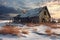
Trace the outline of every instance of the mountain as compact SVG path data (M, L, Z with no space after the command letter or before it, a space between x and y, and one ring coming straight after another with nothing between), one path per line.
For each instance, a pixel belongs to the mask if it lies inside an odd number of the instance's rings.
M4 14L13 13L17 13L17 9L16 11L15 9L11 7L7 7L2 5L0 5L0 14Z
M7 7L7 6L0 5L0 19L7 19L5 18L9 19L9 17L12 17L8 14L17 14L21 11L19 11L11 7Z

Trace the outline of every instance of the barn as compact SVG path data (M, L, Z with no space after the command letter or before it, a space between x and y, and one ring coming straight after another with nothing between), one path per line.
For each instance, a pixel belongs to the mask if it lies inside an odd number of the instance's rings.
M51 18L50 14L47 8L47 6L45 6L43 7L37 8L29 10L25 13L23 14L18 15L15 17L14 18L14 22L19 23L37 23L46 22L50 22Z

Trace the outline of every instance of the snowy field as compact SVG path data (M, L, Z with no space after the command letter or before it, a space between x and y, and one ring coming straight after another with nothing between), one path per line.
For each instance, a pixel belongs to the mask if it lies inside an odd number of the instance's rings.
M54 36L42 35L37 34L32 31L27 35L21 36L20 37L16 36L8 35L4 35L0 34L0 40L60 40L60 36ZM37 29L40 29L36 32L39 32L44 33L44 32L47 27L48 26L44 26L42 25ZM7 21L1 21L0 23L0 27L4 25L5 25L5 23L9 22ZM42 30L42 31L41 32L41 30Z

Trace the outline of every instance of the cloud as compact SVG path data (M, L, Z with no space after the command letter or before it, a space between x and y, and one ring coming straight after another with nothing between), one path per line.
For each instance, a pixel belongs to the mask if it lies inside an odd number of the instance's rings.
M60 0L0 0L0 4L5 6L12 7L16 9L31 9L38 8L42 6L47 6L50 13L53 14L52 17L60 18L59 17L60 16L56 17L58 16L53 16L55 15L59 15L60 14Z
M47 2L50 2L50 0L0 0L0 4L11 7L15 7L13 8L18 9L16 8L27 9L25 8L29 9L36 8L41 6L43 4Z
M53 0L55 1L47 2L48 3L44 4L45 7L45 4L48 8L50 13L54 15L51 15L52 17L57 19L60 18L59 14L60 16L60 1L58 0Z

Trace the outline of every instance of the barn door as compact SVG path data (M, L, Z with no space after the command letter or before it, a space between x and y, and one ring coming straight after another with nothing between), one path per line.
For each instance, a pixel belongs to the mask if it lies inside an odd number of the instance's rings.
M42 20L43 23L46 22L46 21L43 17Z

